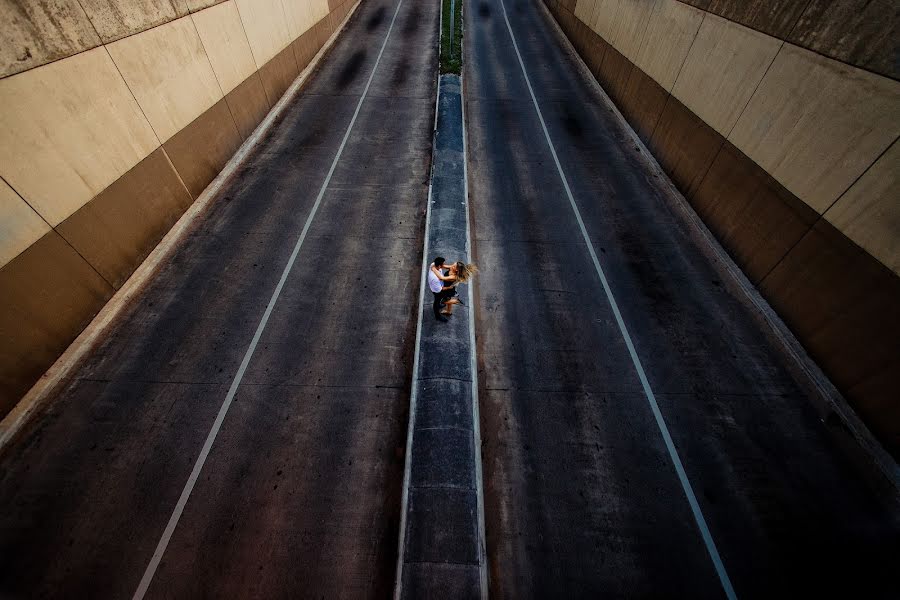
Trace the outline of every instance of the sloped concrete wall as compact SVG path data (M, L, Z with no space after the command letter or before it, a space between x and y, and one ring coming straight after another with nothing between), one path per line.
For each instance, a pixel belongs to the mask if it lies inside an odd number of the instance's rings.
M353 6L356 0L0 0L0 339L0 416L4 415L73 340L217 174L327 40Z
M590 69L707 225L893 454L900 455L900 230L900 193L896 184L900 167L900 68L897 45L900 11L890 1L685 0L544 0Z

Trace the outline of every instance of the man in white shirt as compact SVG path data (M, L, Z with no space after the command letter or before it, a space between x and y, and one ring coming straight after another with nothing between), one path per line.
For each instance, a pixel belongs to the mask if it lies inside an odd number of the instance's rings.
M449 279L442 270L445 260L443 257L438 256L430 266L427 278L429 288L434 296L433 310L436 319L445 323L448 319L441 314L441 307L444 301L451 297L453 293L453 286L444 286L443 282Z

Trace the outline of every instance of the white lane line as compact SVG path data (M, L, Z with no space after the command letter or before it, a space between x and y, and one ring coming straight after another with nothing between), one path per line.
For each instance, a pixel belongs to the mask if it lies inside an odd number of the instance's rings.
M141 600L148 590L163 555L172 536L207 458L263 332L280 295L323 198L368 92L381 59L403 1L399 0L398 4L374 66L341 143L293 250L240 365L179 499L134 595L132 600Z
M658 405L613 294L595 251L559 160L529 78L511 26L503 0L500 1L505 20L522 72L557 169L588 250L611 307L659 429L702 537L726 595L730 599L736 599L736 595L699 505Z
M404 472L401 503L401 520L398 541L398 556L395 574L394 599L400 600L402 595L402 581L405 556L405 546L409 489L411 478L412 450L416 415L417 411L418 377L421 349L421 342L427 273L430 263L428 253L430 241L430 229L433 188L434 160L432 161L426 208L425 232L423 246L423 253L420 282L420 292L414 353L413 376L408 423ZM439 110L440 94L440 75L438 75L435 109L435 119L431 146L436 147L437 115Z
M478 535L480 567L480 582L481 598L488 599L488 578L485 525L481 444L477 365L477 353L475 333L475 308L473 284L471 282L468 286L470 349L470 366L472 377L472 406L476 477ZM466 251L469 262L473 262L467 168L467 142L465 112L465 98L463 77L460 75L460 99L462 124L464 195L466 210Z

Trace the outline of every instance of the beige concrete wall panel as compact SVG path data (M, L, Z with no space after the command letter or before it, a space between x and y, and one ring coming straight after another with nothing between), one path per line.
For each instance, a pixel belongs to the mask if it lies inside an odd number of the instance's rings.
M608 46L604 53L603 61L598 71L599 76L598 81L613 101L617 104L622 104L624 97L626 88L630 78L634 67L632 63L614 48Z
M50 231L0 270L0 294L3 298L4 307L0 312L0 337L4 342L0 347L0 414L6 414L75 338L112 295L114 289L106 282L54 231Z
M287 47L261 68L258 72L270 105L274 106L297 76L299 71L292 47ZM325 33L324 20L319 24L319 32Z
M326 24L326 30L327 32L326 41L336 29L340 21L337 18L337 11L331 11L323 20Z
M567 36L578 54L583 58L586 56L587 47L589 39L588 35L593 34L585 24L573 16L569 18L571 31L567 32Z
M255 62L258 69L267 63L291 42L287 20L281 0L235 0L247 35Z
M299 72L306 68L312 59L317 53L320 50L316 43L316 33L314 25L292 43L294 49L295 57Z
M735 127L730 140L795 194L821 213L827 209L900 134L900 83L846 65L786 43Z
M282 0L284 10L289 28L289 36L291 41L294 41L315 24L320 17L313 15L313 6L311 0Z
M317 52L319 48L321 48L327 40L329 35L327 32L327 19L323 18L316 22L309 31L312 33L312 40Z
M0 77L7 76L66 57L100 45L100 39L77 0L36 0L30 1L0 0L0 57Z
M0 180L0 266L5 265L49 231L51 227L7 185L4 181Z
M870 167L856 183L824 214L825 218L840 231L875 257L895 273L900 274L900 143L894 142L890 149Z
M184 0L185 5L191 13L198 12L206 8L222 3L232 1L230 0Z
M586 24L590 25L591 19L597 3L597 0L578 0L575 7L574 13L576 17Z
M900 80L900 63L898 45L900 38L900 9L896 0L843 0L839 3L832 0L811 0L787 40L850 64Z
M250 77L226 95L225 99L242 140L247 138L265 117L270 107L258 73L254 72Z
M325 17L331 10L328 0L309 0L311 8L311 17L317 21ZM349 3L351 0L347 0Z
M638 68L632 68L620 102L618 106L632 127L645 144L649 144L653 133L668 99L669 94L657 83Z
M239 134L227 104L223 99L190 124L184 128L164 144L165 151L193 197L197 198L221 170L236 151L243 140Z
M591 30L588 30L589 39L585 59L586 64L595 78L599 81L602 72L601 70L603 61L609 45L601 37Z
M193 201L165 155L163 148L159 148L57 227L57 231L116 289L121 286Z
M758 283L795 245L810 229L819 218L818 213L792 194L734 146L725 142L705 176L698 190L691 198L691 205L753 283Z
M0 80L0 174L45 219L54 227L158 147L158 140L106 51L101 47Z
M672 90L673 95L722 135L728 135L783 43L779 40L708 13L704 19Z
M614 36L617 29L617 17L619 13L619 6L626 0L597 0L592 22L589 26L608 43L614 44Z
M639 51L644 42L648 24L651 16L658 9L658 5L664 0L632 0L625 2L620 2L617 9L615 33L611 43L620 53L632 62L636 60Z
M222 92L191 17L186 17L110 44L108 50L161 141L166 141L223 97Z
M562 30L566 36L571 42L577 30L577 25L580 21L571 12L561 9L559 10L559 23Z
M186 0L79 0L104 43L108 43L149 29L168 22L188 14Z
M760 290L839 389L843 390L848 400L866 419L868 424L883 441L890 440L887 449L900 457L900 422L890 421L885 413L876 409L880 405L897 406L897 391L900 387L900 370L887 371L897 359L897 341L900 337L900 278L844 236L825 220L821 219L760 285Z
M209 60L224 94L231 91L257 70L235 3L231 0L226 1L191 15Z
M702 11L674 0L664 0L659 2L649 21L643 44L637 55L635 64L667 91L671 91L672 87L698 31L704 15Z
M692 201L698 189L724 142L724 138L674 97L670 95L650 139L649 148L669 176L686 197Z
M807 3L796 0L712 0L708 5L707 10L722 17L781 39L785 39L797 22Z

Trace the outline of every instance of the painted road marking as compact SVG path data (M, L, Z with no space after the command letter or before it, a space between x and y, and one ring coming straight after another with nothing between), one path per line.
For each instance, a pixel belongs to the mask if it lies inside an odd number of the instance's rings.
M204 465L242 379L284 286L319 207L338 163L373 80L403 1L399 0L385 38L371 73L340 145L310 213L253 337L230 387L179 499L134 595L133 600L141 600L148 590L163 555L172 536Z
M700 507L660 410L616 301L589 237L548 131L538 102L535 95L513 32L503 0L500 1L505 21L527 86L555 164L594 266L611 307L659 429L702 537L726 595L730 599L736 599L736 595Z

